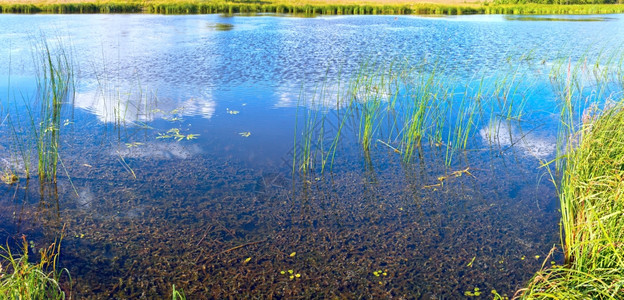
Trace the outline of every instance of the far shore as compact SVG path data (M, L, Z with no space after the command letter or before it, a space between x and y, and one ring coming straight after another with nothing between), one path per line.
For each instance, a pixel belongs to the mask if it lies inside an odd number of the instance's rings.
M334 1L322 0L298 0L270 1L257 1L257 3L284 3L296 5L373 5L406 6L422 4L436 4L455 5L478 6L485 2L481 1L449 0L417 0L413 1L405 0L379 0L371 1L365 0L361 1L355 0L338 0ZM111 1L89 0L0 0L0 5L5 4L33 4L40 5L63 4L91 3L98 4L109 2L147 5L152 4L185 2L192 3L206 3L217 2L209 0L205 1L197 0L182 1L176 0L169 1L157 0L133 1ZM253 3L251 0L247 3Z
M402 0L338 0L334 1L326 0L255 0L239 1L217 0L146 0L142 1L104 0L0 0L0 13L22 13L26 14L39 13L73 14L78 13L142 13L165 14L212 14L217 13L232 14L241 13L245 14L266 13L292 14L299 15L385 15L452 15L475 14L532 15L579 15L624 13L624 4L539 4L533 3L513 4L514 0L502 0L498 4L491 1L453 0L418 0L414 1Z

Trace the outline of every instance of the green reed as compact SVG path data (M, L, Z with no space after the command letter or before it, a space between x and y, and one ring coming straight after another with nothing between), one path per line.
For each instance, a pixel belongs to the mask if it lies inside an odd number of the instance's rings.
M482 117L485 98L485 82L483 78L474 87L475 79L469 79L463 83L452 75L440 73L435 66L432 70L424 72L417 72L405 86L405 98L401 100L402 104L401 117L404 123L398 137L401 141L403 160L408 163L416 149L421 146L424 138L431 145L445 146L445 161L450 164L454 152L464 150L468 147L469 138L473 135L474 127L478 125Z
M68 50L61 46L52 49L48 43L42 38L38 55L34 58L39 70L37 74L37 100L40 106L39 115L35 116L31 107L27 107L35 137L35 146L37 151L38 167L38 173L40 180L56 182L62 112L64 104L72 101L74 94L74 81L73 64Z
M522 116L523 108L526 102L527 96L526 98L527 91L521 91L522 87L526 85L526 77L523 81L519 77L525 75L520 72L521 63L516 66L511 66L512 70L502 72L502 77L494 79L494 87L493 96L496 101L498 114L499 118L520 120Z
M380 74L374 66L363 65L359 71L350 78L343 81L340 77L334 82L328 82L327 77L310 92L303 88L299 98L295 129L293 171L299 170L306 173L318 164L321 173L332 168L340 142L347 128L355 134L355 138L360 144L365 152L369 151L378 135L381 121L385 119L386 103L392 102L394 98L389 89L395 77L385 69Z
M459 107L455 110L452 102L449 108L449 114L455 114L454 121L449 124L450 127L448 131L447 148L445 158L446 165L450 165L455 151L464 150L467 148L469 139L472 135L473 131L473 127L479 124L482 112L482 107L484 83L484 79L482 78L474 91L469 82L463 89L464 90L458 103Z
M375 135L378 129L383 107L382 102L387 101L389 96L386 85L387 83L385 76L374 68L365 64L360 71L356 74L355 79L350 87L353 100L350 104L353 110L358 116L359 121L358 130L358 137L364 151L368 152L375 139Z
M330 83L325 79L320 90L301 95L299 106L307 107L304 114L297 113L297 124L303 125L303 132L295 136L295 155L293 159L293 170L311 170L314 161L320 162L321 173L333 165L341 140L358 142L367 159L372 157L370 153L375 145L400 155L404 163L408 163L425 143L443 150L445 163L450 166L456 153L467 150L478 127L485 121L493 126L493 120L502 120L522 122L527 101L531 96L535 83L531 76L524 75L526 56L518 61L488 77L477 71L472 77L462 80L439 64L410 64L405 62L382 64L364 64L346 82ZM336 97L335 106L327 105L328 98ZM345 132L354 134L345 138ZM497 132L496 128L490 128L490 132Z
M172 287L172 300L186 300L186 296L182 290L177 290L174 284Z
M401 131L401 147L404 161L409 161L415 149L421 145L422 139L426 136L431 121L435 127L433 136L440 137L446 113L442 110L445 106L444 102L447 95L446 90L442 89L443 84L437 74L437 69L435 68L430 72L417 73L406 85L406 98L403 99L402 104L404 105L401 109L403 124L403 128Z
M144 8L145 12L164 14L206 14L223 13L227 14L240 13L273 13L303 15L315 15L319 14L328 15L332 15L391 14L410 14L414 12L411 7L403 4L397 5L377 5L355 4L318 4L286 2L223 2L219 1L203 2L194 2L173 2L151 3L147 4Z
M56 182L59 153L60 132L62 125L63 107L69 102L73 101L74 93L74 81L73 64L70 58L70 53L63 45L63 41L57 39L58 46L52 48L45 39L45 37L41 37L39 43L35 45L35 52L33 58L36 70L36 91L32 97L22 94L23 108L17 99L12 99L9 105L12 109L9 114L8 122L11 132L15 151L21 158L26 179L30 177L31 169L31 159L36 156L37 168L37 173L41 182L49 181ZM9 91L8 99L15 98ZM20 165L17 160L15 166ZM31 154L36 151L36 155Z
M338 126L329 148L323 160L321 171L322 174L328 166L331 172L333 166L336 154L341 138L342 134L345 129L352 106L351 105L353 98L349 95L343 95L338 92L335 92L335 95L331 96L336 98L334 111L336 112L336 118L339 122ZM338 82L337 91L341 91L341 82L339 79ZM347 104L343 102L348 101ZM341 107L344 105L346 108Z
M575 62L569 60L561 61L554 66L550 74L551 84L558 97L558 105L560 118L557 143L557 157L563 157L570 147L578 143L581 133L580 128L587 117L595 112L597 106L603 105L607 102L618 101L621 96L621 88L614 86L623 80L619 77L622 64L618 62L611 56L601 62L602 56L598 56L591 63L586 56ZM564 160L560 159L556 161L556 171L562 170Z
M346 139L358 141L368 158L374 144L379 143L385 148L401 155L404 162L408 162L425 141L439 146L446 145L446 162L450 164L454 151L462 151L468 147L469 140L482 117L485 95L485 82L483 78L474 86L474 80L470 80L462 86L450 76L438 72L438 66L422 66L416 67L394 63L385 65L364 65L344 84L331 85L338 88L328 93L326 87L313 93L300 96L300 105L308 108L304 114L297 113L297 124L303 124L301 139L297 139L299 132L295 137L295 153L293 163L293 170L310 170L317 154L321 157L321 172L325 171L325 166L333 164L339 143L345 132L346 127L353 129L354 136ZM339 95L334 110L325 104L333 95ZM329 111L337 113L329 117ZM327 124L340 124L328 127ZM329 85L324 81L323 86Z
M327 111L326 107L328 91L327 82L323 81L321 84L317 85L311 93L307 93L304 87L302 87L298 101L295 119L295 129L292 166L293 172L300 171L304 176L314 169L320 156L323 171L327 160L325 154L325 138ZM298 138L299 134L298 130L300 122L302 126L301 138ZM333 142L331 147L334 147Z

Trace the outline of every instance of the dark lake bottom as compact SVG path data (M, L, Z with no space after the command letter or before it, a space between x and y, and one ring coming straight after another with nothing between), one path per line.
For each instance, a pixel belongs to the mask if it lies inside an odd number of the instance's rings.
M335 164L332 175L302 177L291 173L287 166L271 171L248 167L243 164L205 155L188 158L125 158L136 174L136 179L108 152L65 159L74 188L62 178L55 189L59 197L41 195L38 181L5 187L2 208L3 224L12 225L4 233L23 232L39 243L52 240L65 225L61 266L70 269L75 296L91 298L165 298L173 283L192 297L356 298L361 296L419 298L455 298L476 287L488 292L493 289L510 296L538 270L551 247L558 242L557 198L552 184L539 178L537 159L513 153L500 155L495 151L485 150L468 153L447 169L434 153L440 149L425 147L421 158L406 165L395 152L382 150L369 160L355 147L344 151L350 154ZM180 143L170 142L170 146L188 148ZM53 185L46 185L43 190L54 189ZM90 166L89 161L101 162Z

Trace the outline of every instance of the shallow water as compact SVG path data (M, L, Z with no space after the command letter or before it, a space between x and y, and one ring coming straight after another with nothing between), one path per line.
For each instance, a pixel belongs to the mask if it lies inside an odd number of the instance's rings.
M557 196L549 174L540 164L555 158L559 117L552 70L576 66L575 62L603 57L601 64L616 67L623 38L621 15L584 22L525 20L493 16L430 18L411 16L357 16L302 18L271 15L250 17L209 15L173 16L145 15L0 15L0 31L1 167L20 176L18 184L4 185L0 192L0 238L14 244L23 233L39 248L52 241L65 228L61 264L70 271L73 281L72 292L79 298L155 298L170 294L173 283L192 298L258 297L293 298L363 297L458 298L477 287L489 295L491 289L510 296L540 268L552 246L559 242ZM36 107L34 49L43 40L68 50L76 71L75 98L63 108L58 183L40 185L36 178L25 180L25 157L19 145L31 146L28 108ZM407 162L401 155L403 127L394 125L405 120L420 76L436 72L449 95L440 106L452 106L441 120L431 117L429 125L441 124L441 139L426 137ZM454 149L455 121L464 114L459 103L479 103L465 151ZM370 95L381 100L371 151L363 151L359 141ZM394 86L399 105L393 106L392 96L377 92L384 87L377 76L391 69L404 71L405 84ZM622 94L615 84L602 86L580 77L579 82L588 88L579 94L601 101ZM366 90L347 91L354 78L374 78ZM483 98L473 95L482 86ZM332 144L340 131L334 152Z

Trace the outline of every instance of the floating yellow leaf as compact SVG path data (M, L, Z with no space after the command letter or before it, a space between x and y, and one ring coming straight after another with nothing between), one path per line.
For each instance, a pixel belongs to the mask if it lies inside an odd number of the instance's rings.
M247 263L253 258L249 257L245 259L243 263Z
M241 135L241 136L246 138L250 136L252 134L249 132L240 132L239 135Z
M170 128L165 134L159 133L158 134L157 139L162 139L173 138L179 141L185 137L185 135L180 134L180 129L178 128Z
M199 134L188 134L186 137L187 140L196 139Z
M298 274L294 274L296 275L294 276L298 278L301 277L301 274L297 273Z
M292 252L290 255L290 257L294 257L296 254L296 252Z
M168 130L167 133L170 133L175 135L180 134L180 129L178 128L172 128Z
M131 143L126 143L126 145L128 148L137 147L141 145L143 145L143 143L137 142L133 142Z

